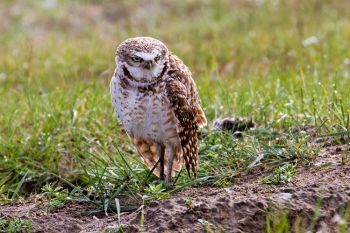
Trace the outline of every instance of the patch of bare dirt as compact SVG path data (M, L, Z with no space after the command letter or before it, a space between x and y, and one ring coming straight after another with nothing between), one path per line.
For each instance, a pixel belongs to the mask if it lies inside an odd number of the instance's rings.
M205 225L209 225L212 229L216 228L224 232L263 232L266 227L266 217L274 208L281 209L289 209L288 216L291 222L295 221L298 215L306 228L307 228L315 215L315 208L320 205L319 217L315 223L315 232L336 232L339 228L338 224L342 221L339 212L350 203L350 165L341 163L342 154L349 153L345 146L331 146L322 149L320 154L314 163L306 167L302 167L297 170L297 175L292 182L286 185L273 185L261 184L257 182L261 176L258 170L250 174L243 175L238 183L230 187L224 188L207 188L189 189L173 195L164 201L150 203L144 210L145 218L143 232L205 232ZM33 224L33 232L100 232L105 229L111 229L117 225L117 216L82 216L81 213L91 210L92 206L70 203L63 208L47 214L44 205L29 203L22 204L18 203L0 207L0 216L6 216L30 219ZM139 232L140 218L140 211L130 213L123 213L121 217L122 223L127 225L127 232Z
M45 205L36 203L16 203L4 207L0 207L0 217L12 217L22 219L29 219L32 223L32 232L45 233L50 232L54 233L63 232L93 232L95 228L100 233L99 229L103 229L110 225L115 221L115 217L107 217L105 216L101 219L95 216L83 217L82 213L86 212L92 209L94 206L76 203L69 203L61 209L47 213Z

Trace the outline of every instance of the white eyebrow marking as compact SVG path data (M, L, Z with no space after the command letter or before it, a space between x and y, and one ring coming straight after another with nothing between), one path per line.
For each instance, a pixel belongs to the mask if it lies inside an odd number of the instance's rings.
M152 53L138 52L137 52L133 54L139 57L142 58L142 59L147 61L152 60L158 55L154 50Z

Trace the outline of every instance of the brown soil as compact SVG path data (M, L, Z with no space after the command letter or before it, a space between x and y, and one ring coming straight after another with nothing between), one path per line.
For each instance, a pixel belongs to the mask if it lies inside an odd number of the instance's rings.
M207 225L207 232L212 232L216 229L226 232L264 232L266 225L266 216L275 209L289 209L288 216L290 222L300 221L305 228L309 228L315 213L316 206L320 205L319 216L315 222L314 232L336 232L339 228L338 224L343 221L339 214L350 202L350 164L341 164L341 155L346 150L345 146L330 146L323 149L314 163L306 167L302 167L297 170L297 175L292 182L286 185L272 185L260 184L256 181L262 176L258 171L242 176L240 181L232 186L225 188L207 188L189 189L173 195L165 200L151 203L144 209L145 217L143 232L205 232L205 225ZM35 202L24 202L0 207L0 217L17 217L31 220L33 225L33 232L99 232L112 229L117 225L117 216L82 216L81 213L92 209L92 206L73 203L69 203L63 208L47 214L43 205ZM127 232L139 232L141 210L131 213L122 213L121 222L127 225Z

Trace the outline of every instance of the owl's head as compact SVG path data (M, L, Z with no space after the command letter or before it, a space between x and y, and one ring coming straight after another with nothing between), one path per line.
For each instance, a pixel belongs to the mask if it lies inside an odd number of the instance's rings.
M116 63L118 67L122 67L127 69L127 70L134 79L140 82L145 82L143 83L151 82L156 79L160 76L168 60L169 53L167 47L160 41L156 39L149 37L138 37L132 38L126 40L119 45L117 49L116 59Z

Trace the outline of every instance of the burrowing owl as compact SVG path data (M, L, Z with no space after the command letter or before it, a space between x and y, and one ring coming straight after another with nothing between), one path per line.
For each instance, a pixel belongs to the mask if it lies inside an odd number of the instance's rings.
M116 58L117 67L111 81L110 87L112 104L114 105L116 114L144 162L159 177L169 183L172 176L174 176L176 171L180 171L184 163L189 174L193 173L196 177L198 154L197 131L199 127L203 127L207 122L205 115L200 105L195 83L189 70L178 57L172 54L162 42L150 37L139 37L128 39L121 43L117 49Z

